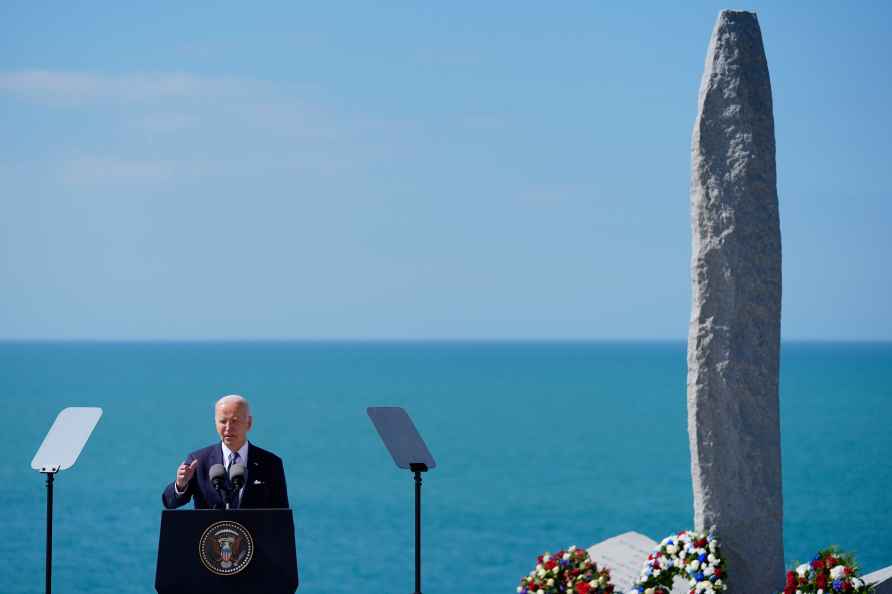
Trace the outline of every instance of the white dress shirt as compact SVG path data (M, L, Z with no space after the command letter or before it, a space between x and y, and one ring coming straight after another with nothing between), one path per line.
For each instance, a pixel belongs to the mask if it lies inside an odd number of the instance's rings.
M246 440L242 447L237 452L239 456L237 463L243 465L247 470L248 456L248 441ZM222 441L221 443L224 464L227 468L227 473L229 470L229 457L232 451ZM239 492L239 503L240 501L245 487L243 486Z

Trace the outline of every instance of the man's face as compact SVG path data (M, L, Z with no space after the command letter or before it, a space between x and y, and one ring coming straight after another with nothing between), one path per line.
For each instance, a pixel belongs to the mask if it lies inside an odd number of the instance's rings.
M226 402L217 406L215 410L215 422L217 431L226 446L233 451L240 449L245 442L252 425L252 417L247 412L243 404L238 402Z

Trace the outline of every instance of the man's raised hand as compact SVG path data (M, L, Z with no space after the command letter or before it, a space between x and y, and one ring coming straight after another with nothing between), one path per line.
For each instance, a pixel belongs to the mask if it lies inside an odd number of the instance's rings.
M186 488L194 473L198 462L197 458L187 465L185 462L178 467L176 478L176 487L178 491L183 492Z

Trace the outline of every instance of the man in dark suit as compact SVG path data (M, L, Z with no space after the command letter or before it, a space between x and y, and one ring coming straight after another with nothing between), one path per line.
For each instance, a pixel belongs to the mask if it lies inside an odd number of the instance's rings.
M221 464L228 470L234 464L242 464L245 469L245 484L237 495L233 492L231 507L246 508L288 508L289 504L282 461L278 456L247 441L247 434L252 425L249 402L241 396L229 395L220 399L215 406L215 424L222 441L189 454L177 470L176 480L168 485L162 495L163 506L170 509L183 506L192 499L196 509L222 509L225 503L210 481L209 470L215 464ZM234 491L227 474L224 487L229 490Z

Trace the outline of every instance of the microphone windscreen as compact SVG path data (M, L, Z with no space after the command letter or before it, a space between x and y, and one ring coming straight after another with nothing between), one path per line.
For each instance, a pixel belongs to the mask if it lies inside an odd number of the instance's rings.
M226 471L224 466L221 464L215 464L210 467L209 474L209 478L213 484L214 483L225 480Z
M245 479L245 466L236 463L231 465L229 472L229 476L231 481L233 485L240 489L244 485Z

